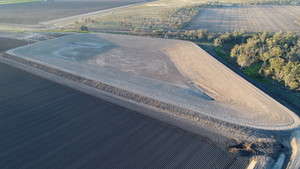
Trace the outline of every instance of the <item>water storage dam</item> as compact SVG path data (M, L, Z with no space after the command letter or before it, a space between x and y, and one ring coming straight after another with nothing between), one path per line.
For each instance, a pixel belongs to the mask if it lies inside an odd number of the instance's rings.
M17 69L1 63L0 68L0 133L0 164L1 168L231 168L242 169L247 167L249 160L229 153L222 149L205 137L197 136L124 108L90 96L77 91Z
M9 50L1 56L1 61L45 78L59 83L131 110L198 134L220 142L229 138L254 142L271 142L283 136L288 136L290 132L299 127L299 118L292 112L240 77L213 58L193 43L175 40L157 39L131 36L102 34L76 34Z
M144 1L142 0L95 0L91 1L81 0L72 1L68 0L56 0L52 2L47 2L39 1L27 3L20 3L1 5L0 8L0 23L14 24L35 25L39 24L39 22L45 22L78 15L111 9L129 5L133 5L137 3Z
M105 94L127 102L121 105L125 106L129 103L139 106L161 110L183 118L187 118L200 123L225 123L220 128L224 129L230 126L240 126L262 130L290 130L299 127L299 118L292 112L230 70L193 43L182 41L107 34L80 34L55 39L10 50L1 58L8 62L56 81L85 92L101 97ZM192 88L200 86L199 91ZM127 108L135 107L131 105Z

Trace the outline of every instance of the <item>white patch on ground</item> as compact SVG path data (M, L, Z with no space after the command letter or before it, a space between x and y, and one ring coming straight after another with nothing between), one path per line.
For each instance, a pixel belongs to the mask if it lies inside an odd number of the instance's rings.
M300 130L297 130L293 132L291 136L291 140L292 154L291 153L290 161L287 168L290 169L300 168Z
M251 161L247 168L248 169L254 169L256 165L257 161L255 159Z
M110 50L90 59L87 63L89 64L103 66L108 68L112 68L117 69L124 72L131 73L138 75L154 78L159 77L157 76L163 77L159 79L168 79L167 75L171 77L173 72L175 72L175 67L171 63L167 63L166 57L163 53L154 51L150 51L144 50L132 52L134 50L121 47L119 47ZM178 72L178 78L180 75Z
M81 42L74 42L64 46L63 46L59 49L56 50L52 52L52 55L56 57L74 61L83 59L81 57L85 55L86 55L86 50L95 49L97 49L101 51L107 44L103 43Z

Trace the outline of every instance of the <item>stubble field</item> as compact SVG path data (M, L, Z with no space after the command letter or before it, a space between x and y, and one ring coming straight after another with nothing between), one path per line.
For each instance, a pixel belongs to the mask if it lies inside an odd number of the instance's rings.
M144 1L140 0L110 1L106 0L90 1L80 1L62 1L46 2L42 1L38 2L23 3L0 5L0 23L19 24L25 24L32 25L37 24L40 22L48 21L65 17L87 13L107 9L127 5Z
M284 31L300 31L300 25L296 21L300 15L300 6L276 6L268 5L266 6L251 6L245 7L241 6L231 7L205 8L199 14L199 16L192 20L192 21L187 27L187 29L207 29L212 32L229 32L242 30L251 32L262 31L269 31L273 32Z

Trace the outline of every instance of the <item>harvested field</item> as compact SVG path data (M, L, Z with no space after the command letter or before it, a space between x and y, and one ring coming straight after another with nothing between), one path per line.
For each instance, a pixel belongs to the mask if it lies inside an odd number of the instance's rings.
M249 159L240 157L230 154L219 147L206 138L188 133L137 113L92 97L74 90L0 63L0 133L0 164L1 168L228 168L245 169L249 163Z
M80 34L60 38L12 50L7 53L15 56L6 56L5 58L19 62L90 87L99 89L138 104L172 112L176 112L176 115L189 118L195 121L200 121L211 118L232 124L270 130L281 130L292 129L299 126L299 118L292 112L240 77L220 63L196 45L190 42L119 35L99 34ZM142 62L143 58L150 62L148 67L146 62ZM212 99L203 93L210 95ZM200 86L199 90L195 86Z
M52 2L43 2L45 1L38 2L22 3L14 4L0 5L0 23L18 24L22 24L31 25L37 24L40 22L48 21L65 17L87 13L117 7L135 3L144 1L142 0L129 0L121 1L123 0L117 1L102 0L94 1L58 1L60 0Z
M300 6L278 6L267 5L263 6L251 6L245 7L241 6L231 7L207 8L203 9L199 14L199 16L192 20L192 22L188 25L186 29L207 29L211 32L229 32L242 30L250 32L263 31L277 32L280 31L300 31L300 25L295 21L299 19L300 13Z

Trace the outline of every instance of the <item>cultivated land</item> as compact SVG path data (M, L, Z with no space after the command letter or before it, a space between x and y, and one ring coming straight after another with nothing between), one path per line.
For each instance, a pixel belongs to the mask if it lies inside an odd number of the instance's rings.
M56 84L37 82L37 76L31 79L27 73L21 75L13 68L0 65L0 74L5 80L1 86L6 86L10 82L16 82L12 86L18 88L13 90L3 89L1 98L5 104L0 109L9 110L9 114L5 112L3 120L3 144L8 145L8 149L3 148L4 156L0 156L9 168L53 166L69 167L94 168L101 164L106 168L126 166L130 169L134 166L155 168L162 167L175 167L218 168L228 168L236 165L245 168L250 161L228 154L224 150L243 156L256 156L250 165L264 166L267 162L268 167L285 165L294 168L299 168L300 145L299 140L299 118L292 112L234 73L194 44L189 42L105 34L83 34L69 36L11 50L5 54L1 52L12 47L15 40L4 38L0 42L9 42L0 50L0 61L97 97L110 103L108 106L101 100L94 104L86 98L92 98ZM16 20L17 24L33 24L29 25L2 24L1 28L13 28L11 30L50 30L54 29L67 30L79 30L80 26L85 25L91 30L125 31L135 33L148 33L153 36L158 31L164 32L180 30L194 16L207 4L198 6L199 0L161 0L150 3L128 7L113 6L120 1L114 0L108 3L106 7L93 11L91 6L87 6L87 12L63 15L59 14L54 18L47 19L42 10L35 15L41 14L40 20L35 16L22 23L22 17ZM269 31L287 31L293 28L298 30L299 8L294 6L267 6L205 8L198 17L199 19L203 14L211 20L216 20L220 23L211 24L209 28L196 25L197 17L186 29L208 29L213 32L219 32L239 30L256 31L263 29ZM197 144L187 145L196 142L190 139L186 142L176 139L170 142L177 132L161 136L165 129L157 129L158 122L137 114L143 114L203 136L207 136L223 148L218 148L209 140L200 136L196 139ZM64 0L51 3L62 3L51 8L44 8L52 17L53 8L60 6L66 10L67 3L72 3L74 9L87 2L80 0L74 4L72 0ZM41 40L53 36L34 34L27 36L24 32L24 39ZM19 158L19 153L26 154L34 149L34 155ZM201 163L208 160L207 152L212 152L212 162ZM23 126L22 130L10 122L14 121ZM127 0L129 5L140 0ZM17 47L29 42L16 42ZM14 133L10 134L6 126L10 126ZM142 121L152 120L155 124L149 124ZM107 1L100 0L92 3L107 3ZM51 132L53 128L53 133L44 134L43 129ZM180 132L179 138L183 138L185 133ZM112 146L107 148L106 139ZM16 158L21 159L17 162L11 162ZM120 130L122 134L112 135ZM175 144L179 149L169 147ZM56 86L64 88L61 92ZM48 114L36 114L44 111ZM89 116L81 115L83 111ZM162 127L170 128L163 123ZM232 15L237 12L239 17ZM64 92L65 88L71 92ZM51 159L45 164L46 159ZM189 154L189 157L181 154ZM27 141L22 139L28 137ZM53 143L54 139L59 141Z
M28 43L29 42L25 41L9 38L5 38L1 37L0 40L0 52L3 52L10 49L21 46L27 45Z
M185 29L207 29L211 32L229 32L242 30L251 32L264 31L274 32L283 31L300 31L300 25L296 22L299 18L300 14L300 6L285 6L265 5L261 6L232 6L228 7L206 8L200 12L198 17L194 18L190 24Z
M250 160L229 153L219 147L208 139L200 136L196 136L134 112L76 91L58 84L0 63L0 113L0 141L1 145L0 164L1 168L162 168L231 168L244 169L248 164Z
M245 126L252 128L271 130L281 130L292 129L299 126L299 118L292 112L237 75L213 58L208 54L193 43L182 41L146 38L120 35L98 34L83 34L79 35L68 36L12 50L7 53L18 57L5 56L6 59L13 60L24 63L51 73L74 81L88 87L97 88L118 96L131 100L140 104L164 110L175 111L177 115L189 118L195 121L202 121L204 115L206 120L212 118L218 121L224 121L234 125ZM108 86L113 86L114 90L107 89ZM162 109L161 104L167 105L167 107ZM148 58L149 63L145 62L144 58ZM143 97L151 99L144 101Z
M213 58L195 44L185 41L149 38L123 35L101 34L75 34L10 50L1 56L1 62L7 63L40 76L70 87L107 101L151 117L202 136L206 136L228 151L245 157L257 156L251 163L260 166L282 165L280 161L286 166L290 159L289 152L293 151L291 166L298 166L297 158L299 157L298 146L299 148L298 137L291 146L288 139L293 131L299 126L299 118L293 113L237 75ZM19 110L11 101L12 110ZM45 158L54 158L54 152ZM126 162L119 165L127 166ZM67 105L67 109L74 109ZM243 169L246 162L242 162ZM6 107L2 109L11 109Z
M61 18L92 12L98 11L111 8L118 7L135 3L141 2L144 0L136 0L114 1L105 0L91 1L58 1L60 0L52 2L46 2L42 1L38 2L23 3L0 5L0 23L16 24L35 25L39 23L39 22L43 22Z

